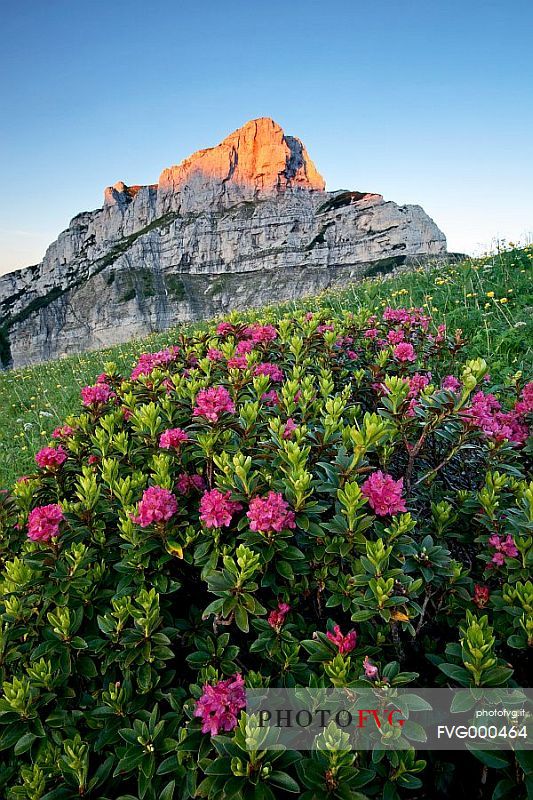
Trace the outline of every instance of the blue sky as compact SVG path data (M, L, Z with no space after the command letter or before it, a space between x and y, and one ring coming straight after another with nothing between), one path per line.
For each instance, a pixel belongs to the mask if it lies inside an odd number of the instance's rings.
M212 146L251 117L270 116L303 141L330 189L346 188L378 192L397 202L421 204L447 234L450 250L475 252L497 237L515 240L533 234L533 3L529 0L477 0L333 2L294 0L242 1L94 0L89 3L60 0L3 2L0 56L0 272L39 261L45 249L76 213L101 206L104 187L120 179L128 183L155 183L161 171L202 147Z

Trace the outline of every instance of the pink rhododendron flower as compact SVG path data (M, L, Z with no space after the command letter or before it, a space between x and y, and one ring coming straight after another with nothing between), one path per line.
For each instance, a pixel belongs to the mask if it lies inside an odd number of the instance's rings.
M75 433L75 429L68 425L62 425L64 426L56 427L52 433L52 438L56 439L67 438L71 436Z
M48 542L59 533L59 526L64 517L61 507L57 504L51 504L35 508L30 512L28 520L28 538L34 541Z
M266 497L256 497L251 500L247 516L250 521L250 527L252 531L266 533L279 532L288 528L292 529L296 527L294 511L290 510L289 506L280 493L270 491Z
M227 364L228 369L237 369L242 370L248 368L248 362L245 356L233 356L232 358L228 359Z
M89 455L88 459L87 460L88 465L93 465L99 463L100 460L98 456L94 455Z
M276 610L271 611L267 619L269 625L274 629L279 632L285 621L286 615L290 612L291 608L287 603L279 602Z
M250 353L254 348L254 342L251 340L242 340L238 342L236 349L236 355L245 355Z
M202 732L216 735L223 731L228 732L232 731L237 725L237 715L246 706L245 685L241 675L237 674L229 678L220 681L215 685L203 684L203 694L197 702L195 707L194 716L202 718Z
M231 491L223 493L217 489L204 492L200 502L200 519L206 527L213 528L228 527L231 523L233 514L242 509L242 505L235 501L231 500Z
M367 329L364 333L364 338L373 339L374 339L379 335L379 331L375 328L369 328L371 329Z
M297 426L292 418L288 418L285 424L282 435L282 439L289 439L292 435L292 434L297 428Z
M405 501L402 496L403 486L403 478L396 481L389 475L379 470L369 476L361 487L362 494L368 498L369 504L375 513L380 516L391 515L401 512L407 512Z
M351 350L347 350L346 352L346 356L351 360L353 361L358 359L358 355L355 351Z
M175 346L153 353L143 353L140 357L134 369L131 374L131 379L134 380L141 376L149 375L157 368L163 367L174 361L178 358L179 348Z
M264 362L266 363L261 363L255 366L253 373L255 375L266 375L274 382L282 382L284 377L282 370L275 364Z
M389 343L393 345L396 345L404 341L405 337L405 332L401 329L394 329L388 332L387 338Z
M164 449L179 448L181 444L187 441L189 437L185 431L179 428L165 430L160 436L159 441L159 447Z
M322 333L332 331L334 331L334 326L335 325L327 323L329 324L321 324L317 327L317 331L318 333Z
M505 412L501 411L501 405L493 394L484 394L481 390L472 397L471 406L462 412L463 416L471 421L475 426L480 428L487 437L500 441L506 439L517 444L523 444L526 440L529 432L527 426L522 423L516 411Z
M407 309L403 308L395 309L388 307L384 311L382 317L384 321L388 322L405 323L410 321L411 317Z
M533 382L530 382L525 385L521 393L521 399L515 404L515 412L520 415L524 415L533 412Z
M216 329L217 335L224 337L234 332L234 327L231 323L223 322L218 325Z
M200 390L196 398L196 404L193 410L193 416L202 416L213 423L217 422L221 414L225 412L230 413L235 413L235 406L227 389L221 386L217 386Z
M205 482L202 476L198 474L189 474L184 472L179 475L176 484L176 488L181 494L185 495L194 490L201 491L205 490Z
M458 392L462 385L459 379L452 375L447 375L443 380L441 385L443 389L454 392Z
M245 331L246 335L249 336L254 343L267 343L276 339L278 334L276 328L271 325L254 324L247 327Z
M395 347L393 351L394 358L401 362L413 362L416 358L416 354L413 345L407 342L402 342Z
M343 635L339 625L335 625L332 634L329 630L327 633L327 638L337 646L340 654L346 654L352 651L356 647L357 633L353 630L348 633L349 634Z
M84 407L95 407L107 403L112 398L116 396L110 387L105 383L98 383L93 386L85 386L81 391L81 396Z
M488 545L496 550L492 558L492 563L502 567L505 562L505 558L514 558L518 557L519 553L512 536L508 535L505 537L495 534L489 536Z
M224 357L223 352L216 348L209 348L207 352L207 358L212 361L218 361L223 360Z
M429 385L431 374L427 375L422 375L416 372L409 380L409 384L410 388L408 397L417 397L425 387Z
M474 589L473 603L481 609L485 607L489 601L490 597L490 591L488 587L479 584L475 584Z
M442 342L445 338L446 334L446 325L441 323L438 327L438 332L435 338L435 342L438 343Z
M279 405L279 398L278 394L275 390L271 390L264 393L261 397L261 401L266 405L272 406Z
M35 456L35 461L40 468L53 470L57 469L67 460L68 455L60 444L57 448L51 447L45 447L38 451Z
M379 671L377 666L373 664L367 656L363 659L363 667L365 676L371 679L375 679L378 675Z
M157 523L166 522L172 518L178 511L178 507L176 498L170 490L157 486L151 486L144 491L142 498L139 502L137 515L131 515L132 521L144 528Z
M419 401L415 398L412 398L409 402L408 408L406 414L407 416L411 418L415 416L415 409L420 405Z

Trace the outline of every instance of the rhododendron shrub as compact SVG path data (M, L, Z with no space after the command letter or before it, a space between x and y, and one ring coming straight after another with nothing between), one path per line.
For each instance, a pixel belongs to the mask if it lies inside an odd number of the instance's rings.
M143 354L126 377L110 363L92 386L82 388L79 413L54 430L54 441L37 453L35 470L0 497L1 554L0 603L0 797L26 800L221 798L398 798L463 796L519 797L528 765L522 754L498 754L497 761L450 753L427 755L415 749L380 754L339 752L329 745L311 755L246 749L245 687L281 686L503 686L528 684L526 652L533 643L532 584L533 483L528 482L533 385L518 375L505 386L491 386L486 362L466 360L461 332L449 332L420 309L384 309L383 314L310 312L245 324L235 317L159 352Z

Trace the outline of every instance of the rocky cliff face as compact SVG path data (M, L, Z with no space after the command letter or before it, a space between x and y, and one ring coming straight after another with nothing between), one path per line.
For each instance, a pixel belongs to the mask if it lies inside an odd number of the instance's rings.
M216 147L199 151L178 165L164 170L155 186L127 186L121 182L105 189L103 208L77 215L49 248L40 264L0 277L0 358L3 366L20 366L80 351L111 345L184 321L210 317L234 308L244 308L314 293L326 287L347 282L412 261L446 256L445 236L419 206L397 206L378 195L351 191L325 192L325 184L298 138L287 136L274 121L264 118L247 123Z

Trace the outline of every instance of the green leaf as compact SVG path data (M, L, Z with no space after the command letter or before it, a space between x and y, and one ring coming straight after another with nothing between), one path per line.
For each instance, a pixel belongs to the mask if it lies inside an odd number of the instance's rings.
M31 747L34 742L38 737L32 733L25 733L17 742L14 747L14 754L17 756L22 754L28 751Z
M439 669L448 677L464 686L470 685L471 678L469 672L465 668L449 663L438 664Z
M159 795L159 800L171 800L174 796L175 780L171 780L173 781L169 782Z
M300 791L300 786L295 780L286 773L281 771L273 771L268 778L269 783L285 791L296 793Z
M279 574L280 575L287 580L292 581L294 580L294 573L290 564L286 561L280 561L276 563L276 569Z
M241 606L236 606L235 611L235 621L239 629L245 633L249 633L249 627L248 614L246 610Z

